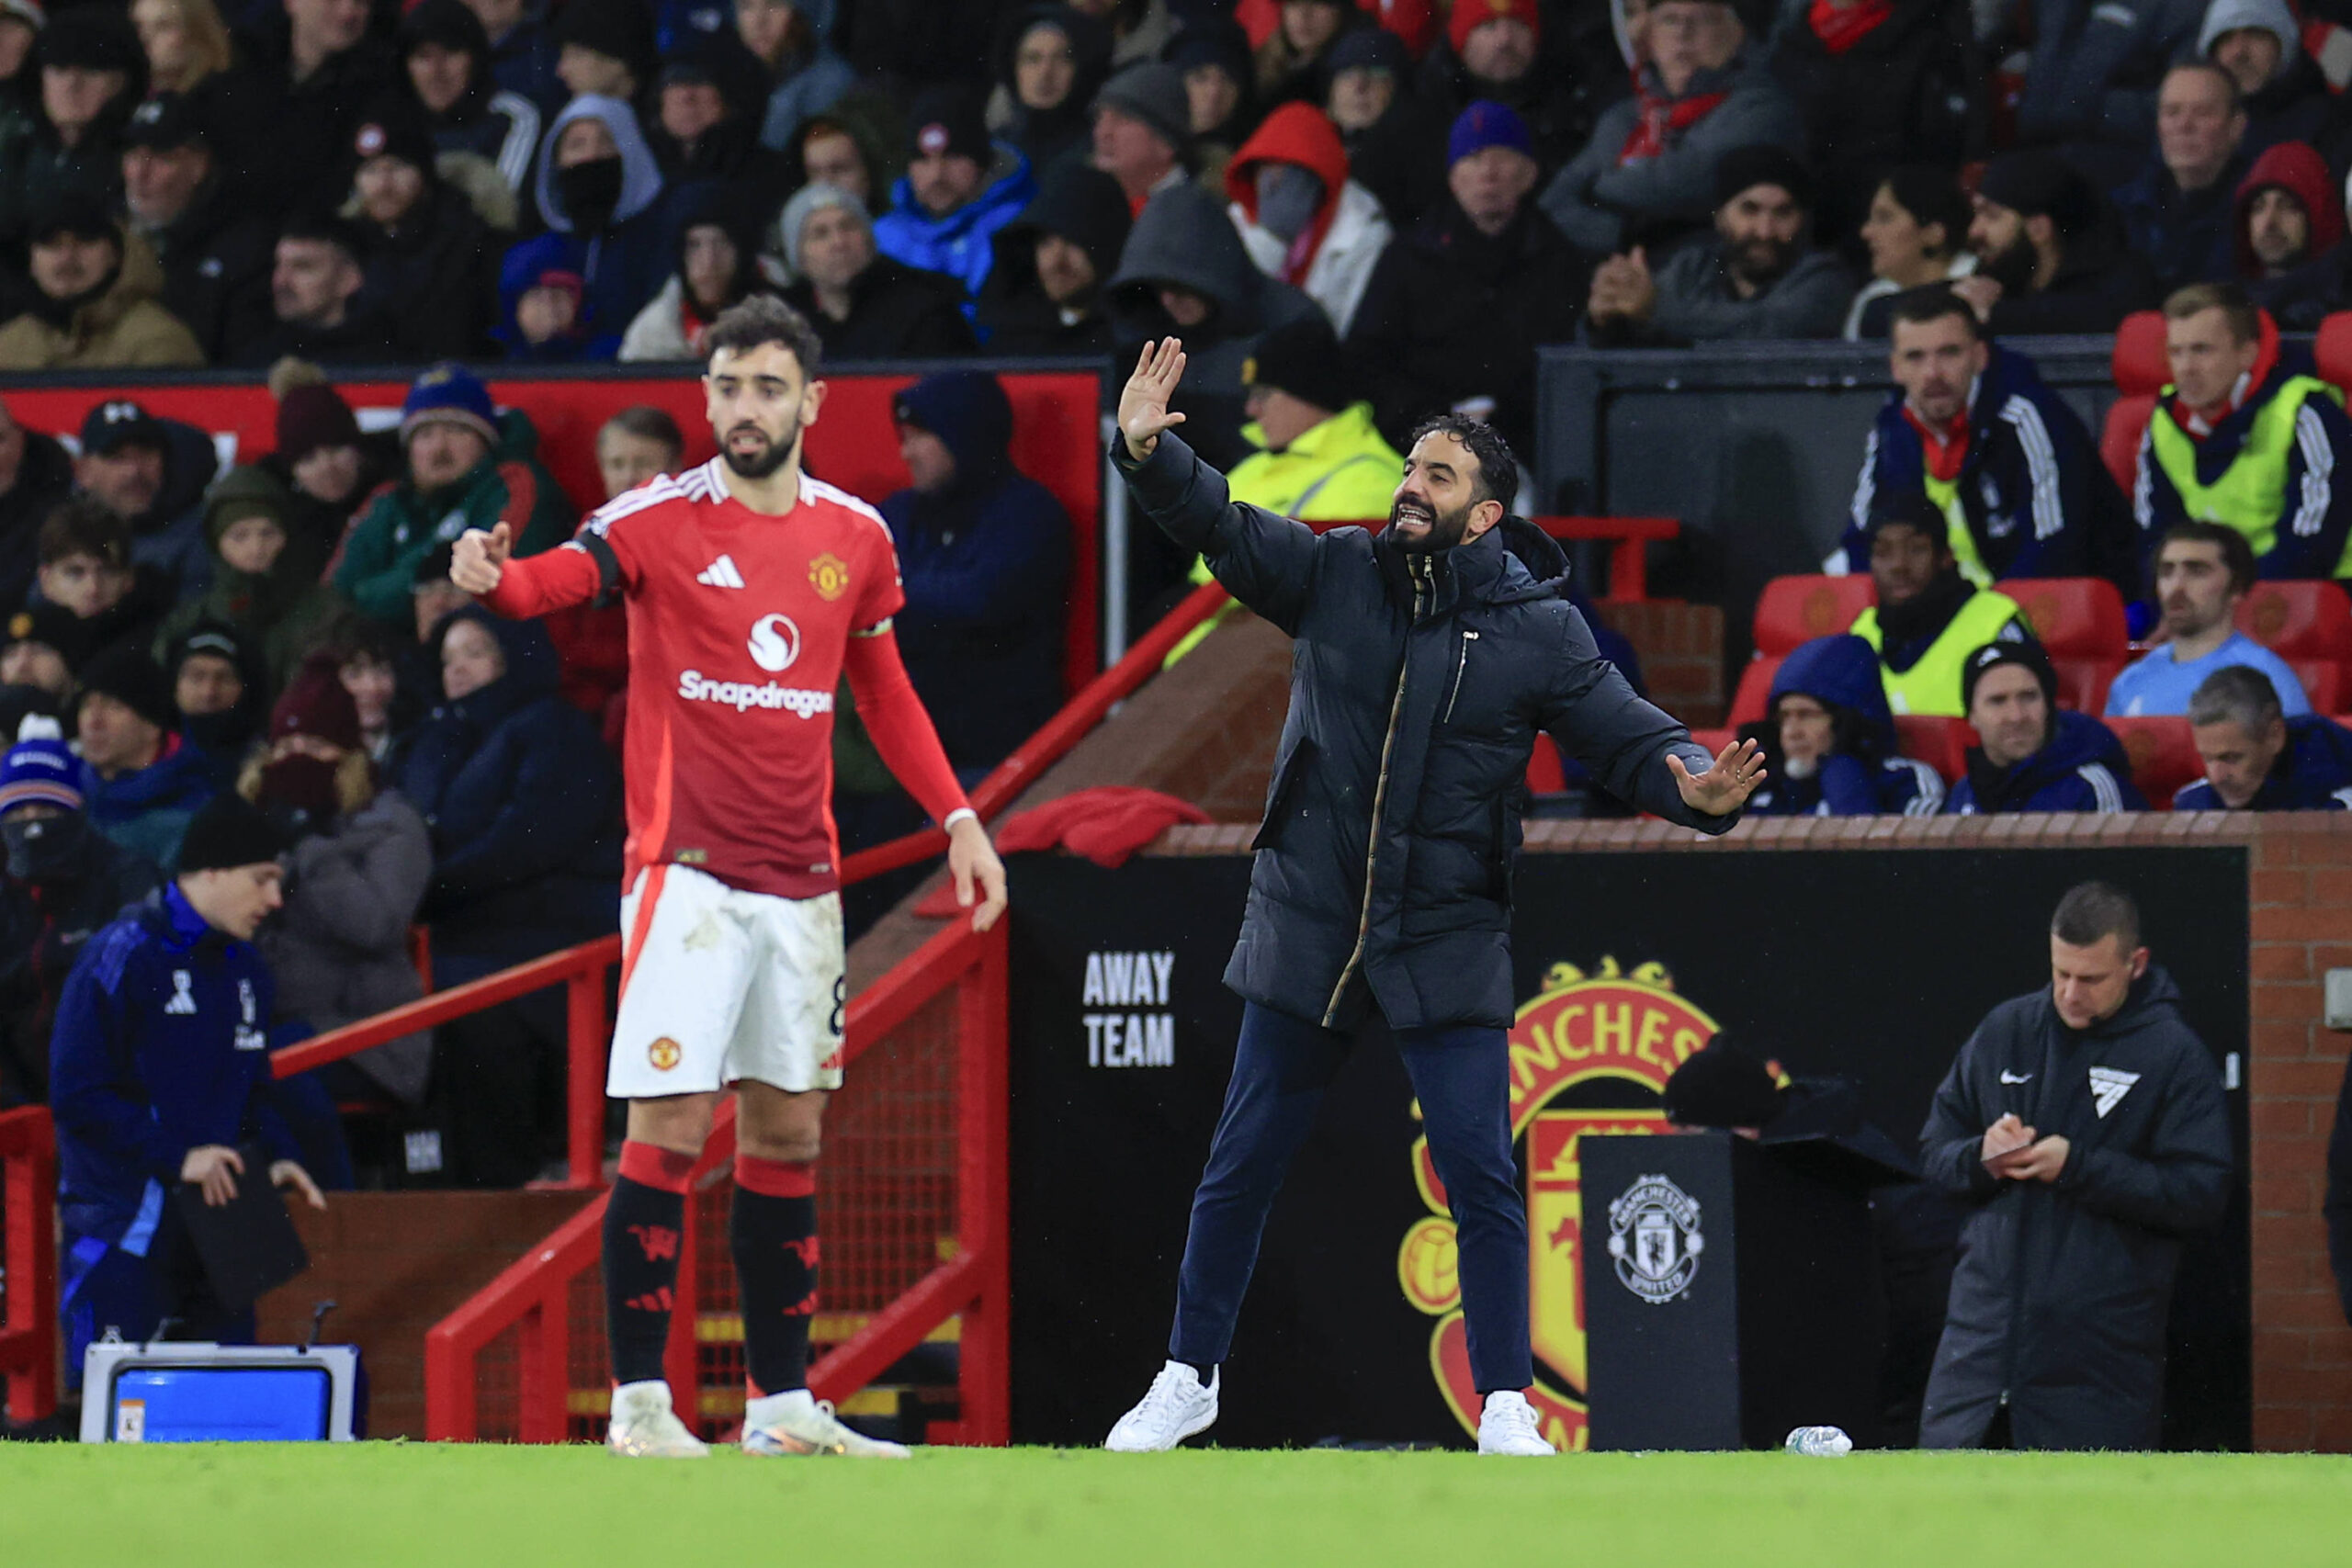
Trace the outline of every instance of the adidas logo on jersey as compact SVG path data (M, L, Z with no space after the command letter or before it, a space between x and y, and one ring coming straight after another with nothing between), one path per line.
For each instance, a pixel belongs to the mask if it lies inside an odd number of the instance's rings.
M747 584L729 554L722 553L712 564L696 577L695 581L706 586L741 590L746 588Z

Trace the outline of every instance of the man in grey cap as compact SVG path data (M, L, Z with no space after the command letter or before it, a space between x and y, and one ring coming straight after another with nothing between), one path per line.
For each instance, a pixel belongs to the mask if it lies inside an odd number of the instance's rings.
M1996 335L2111 333L2127 313L2156 306L2162 296L2148 264L2125 246L2116 216L2057 153L2041 149L2007 152L1988 164L1975 195L1968 245L1980 260L1978 272L1951 285Z
M1138 213L1151 196L1187 178L1186 158L1191 141L1189 98L1182 73L1172 65L1155 61L1132 65L1112 77L1096 97L1091 163L1118 180L1133 213Z

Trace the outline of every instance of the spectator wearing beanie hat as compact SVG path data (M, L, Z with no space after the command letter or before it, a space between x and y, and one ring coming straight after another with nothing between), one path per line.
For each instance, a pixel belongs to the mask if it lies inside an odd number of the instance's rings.
M1635 96L1600 114L1584 148L1544 188L1541 203L1572 242L1592 255L1610 254L1638 240L1654 242L1703 223L1717 206L1716 165L1732 150L1767 144L1799 152L1806 145L1803 120L1793 102L1766 71L1756 68L1761 45L1751 48L1742 19L1728 0L1664 0L1648 11L1649 61L1638 69Z
M1352 176L1379 199L1392 224L1403 232L1444 194L1444 146L1453 118L1415 91L1413 63L1398 36L1384 27L1349 30L1334 46L1329 61L1330 84L1324 104L1348 151Z
M2129 761L2119 738L2097 718L2056 706L2056 678L2047 655L2033 642L1996 641L1974 651L1963 668L1962 695L1966 716L1982 742L1967 750L1967 770L1947 798L1944 813L1961 815L2016 813L2140 811L2147 807L2132 780Z
M62 740L45 738L19 740L0 761L0 845L6 845L5 867L0 867L0 1106L48 1101L50 1034L62 984L92 935L108 924L125 906L147 897L160 881L158 869L93 831L84 810L82 764Z
M1526 122L1501 104L1481 101L1462 111L1447 137L1447 194L1385 250L1345 341L1389 442L1400 446L1422 418L1452 408L1490 422L1518 451L1532 450L1537 346L1574 341L1586 266L1531 197L1539 172Z
M26 100L31 124L26 133L12 135L0 152L0 236L14 244L28 238L30 216L58 196L73 192L109 205L120 187L121 131L147 88L147 69L143 53L123 11L102 6L67 7L42 28Z
M1192 144L1190 100L1182 76L1174 66L1155 61L1129 66L1113 76L1095 99L1091 143L1091 163L1118 180L1136 216L1154 194L1184 182Z
M1786 340L1837 337L1857 284L1832 254L1811 248L1811 215L1815 197L1813 177L1795 155L1774 144L1736 149L1720 160L1716 171L1715 238L1712 243L1682 246L1654 276L1643 247L1603 262L1594 274L1588 312L1588 331L1596 344L1675 345L1737 338Z
M406 630L413 620L412 588L420 561L471 527L488 531L503 523L512 529L518 555L537 554L568 538L576 513L552 478L529 455L537 435L521 411L508 411L503 434L486 387L464 367L444 363L420 375L403 404L400 434L406 459L402 478L377 494L354 526L330 575L336 591L362 612L390 628Z
M570 0L557 11L549 33L559 51L556 74L574 97L596 96L633 104L651 84L658 61L657 41L650 7L639 0Z
M957 89L933 89L917 100L910 112L909 169L892 189L890 209L874 221L875 243L881 254L910 266L956 278L965 290L967 320L993 261L992 236L1017 216L1037 192L1029 162L1017 149L990 140L978 96Z
M1590 11L1609 14L1610 6L1569 7L1539 4L1539 0L1456 0L1449 13L1444 41L1430 48L1416 82L1417 95L1434 123L1427 144L1432 156L1442 144L1442 126L1474 102L1487 101L1509 107L1526 123L1542 177L1547 178L1584 147L1598 108L1625 96L1627 64L1611 51L1596 70L1577 58L1576 47L1545 46L1546 11L1554 26L1590 27L1582 17Z
M72 669L82 642L79 618L62 606L41 600L10 615L0 626L0 689L38 691L44 700L37 705L42 711L63 713L75 689ZM14 733L13 725L0 729L0 740Z
M198 621L165 649L161 663L171 684L178 732L206 758L217 788L232 786L248 749L259 737L266 718L268 693L266 675L250 647L233 628L220 622Z
M407 80L423 109L438 154L465 162L465 172L449 171L454 181L465 186L488 222L491 219L481 175L487 173L506 194L502 206L510 228L537 148L542 124L540 109L530 96L502 85L496 75L492 49L483 23L465 0L416 0L401 18L399 45Z
M100 656L82 673L77 728L85 773L84 789L90 821L113 842L168 870L176 864L181 840L197 811L217 793L210 759L179 734L171 682L144 650L123 649Z
M1113 329L1103 303L1103 287L1115 270L1132 222L1125 197L1114 177L1082 162L1069 162L1048 174L1038 197L994 238L997 256L978 307L978 325L988 335L991 352L1006 355L1108 355L1113 349Z
M352 135L352 221L360 245L364 299L392 323L392 344L406 362L490 357L492 348L490 332L500 248L464 192L437 175L435 141L421 110L403 96L387 97L369 107Z
M275 449L256 463L287 488L291 501L287 519L289 535L331 556L339 546L352 518L399 460L398 439L391 432L364 434L348 403L313 366L289 361L273 370L271 382L278 396L275 427Z
M1293 101L1276 108L1235 154L1226 175L1228 210L1253 262L1262 272L1299 288L1320 306L1337 332L1346 333L1377 261L1395 232L1374 196L1349 177L1348 155L1329 118L1311 104Z
M2042 148L2007 152L1988 164L1977 187L1968 243L1979 264L1975 274L1953 283L1953 291L1969 301L1991 333L1997 336L2111 333L2128 313L2157 306L2163 297L2149 261L2130 248L2116 213L2058 153Z
M1222 188L1225 169L1233 152L1261 118L1255 91L1255 66L1249 34L1237 23L1223 17L1201 17L1191 20L1171 38L1160 54L1161 61L1179 73L1187 95L1191 152L1201 179L1214 188ZM1343 40L1360 32L1380 33L1370 28L1343 35Z
M300 653L336 614L340 602L320 578L331 553L331 542L296 527L293 499L271 471L248 464L233 468L215 483L205 500L205 535L215 562L203 597L178 605L165 620L155 639L159 653L169 649L200 624L210 623L231 629L254 654L272 688L290 678Z
M406 942L433 869L430 836L422 816L398 791L381 786L362 743L358 715L331 651L311 655L271 711L268 745L251 759L238 779L237 793L271 814L290 839L285 916L265 931L258 943L278 982L278 1012L324 1032L415 1000L423 992ZM350 1059L372 1084L412 1108L423 1102L430 1064L430 1034L419 1033L399 1039Z
M191 330L209 362L223 362L233 345L267 333L273 322L271 283L277 231L271 221L251 211L232 188L232 146L220 128L222 111L211 94L166 93L146 99L131 115L123 137L122 172L126 211L130 230L152 247L164 270L160 303Z
M872 222L862 202L846 189L826 185L805 186L786 205L778 224L787 264L799 279L783 291L783 298L803 315L817 333L827 360L954 356L970 353L975 345L960 284L945 276L908 266L876 251Z

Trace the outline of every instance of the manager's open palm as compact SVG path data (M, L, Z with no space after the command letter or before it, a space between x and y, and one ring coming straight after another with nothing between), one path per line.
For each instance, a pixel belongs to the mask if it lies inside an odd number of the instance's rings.
M1170 337L1144 345L1135 371L1122 391L1117 419L1130 454L1138 460L1149 456L1160 434L1185 421L1185 414L1169 412L1168 404L1183 372L1185 358L1180 339Z
M1752 739L1726 746L1705 771L1693 775L1679 756L1669 754L1668 761L1684 802L1695 810L1720 816L1738 809L1764 779L1765 770L1758 743Z

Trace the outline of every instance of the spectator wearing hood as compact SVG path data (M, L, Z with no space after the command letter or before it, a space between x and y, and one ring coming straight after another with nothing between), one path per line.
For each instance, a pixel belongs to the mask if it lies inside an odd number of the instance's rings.
M1817 187L1801 160L1779 146L1764 145L1732 151L1717 164L1714 243L1682 246L1653 276L1643 246L1603 262L1593 275L1587 327L1595 343L1678 345L1732 338L1781 340L1837 336L1856 286L1835 256L1810 245Z
M2233 224L2237 277L2256 304L2267 311L2282 331L2312 332L2345 297L2344 215L2340 186L2332 177L2324 158L2307 143L2290 141L2271 145L2256 159L2236 190Z
M120 194L121 130L146 90L146 63L135 34L119 10L97 6L62 10L43 28L36 49L40 80L28 133L8 144L0 155L0 239L14 242L39 239L27 226L59 198L71 197L109 211Z
M19 740L0 760L0 845L6 845L5 874L0 874L0 1105L43 1103L48 1100L50 1037L62 985L87 942L126 906L145 898L160 883L159 869L94 830L85 811L82 762L54 736Z
M1789 653L1773 677L1766 720L1743 733L1759 742L1767 758L1768 780L1750 798L1748 809L1760 816L1935 816L1940 811L1946 791L1939 776L1928 763L1901 756L1875 651L1861 637L1844 634L1811 639Z
M396 434L363 434L350 406L314 367L299 364L273 368L271 385L277 397L273 449L255 465L281 483L290 499L286 519L289 540L300 555L324 559L335 553L353 518L397 465L399 447Z
M210 582L202 595L175 608L158 632L156 648L162 655L201 623L226 626L253 651L273 690L291 677L300 655L333 620L341 602L320 579L334 543L294 527L294 499L272 472L256 466L240 466L221 477L206 495L203 516L204 534L214 558Z
M71 496L56 503L39 531L37 584L41 606L62 611L66 618L44 629L42 640L62 654L68 666L77 672L98 656L119 646L146 649L173 598L167 581L157 568L134 560L130 532L119 516L91 496Z
M1652 239L1704 223L1719 202L1718 164L1734 150L1770 145L1798 152L1806 143L1803 120L1795 106L1748 47L1745 27L1728 0L1664 0L1647 12L1650 61L1639 69L1636 96L1602 112L1581 152L1545 186L1540 204L1573 243L1590 254L1610 254L1637 239Z
M347 154L359 117L368 105L400 86L402 71L391 46L369 33L369 10L348 0L283 0L283 5L258 6L238 40L258 78L251 111L260 137L245 180L253 202L270 214L331 210L348 195Z
M431 829L435 868L420 914L431 929L435 987L441 989L610 931L617 922L620 855L618 770L592 721L560 698L558 657L545 631L534 623L507 621L470 605L444 619L432 646L442 677L442 699L412 736L397 784ZM447 1086L452 1174L467 1186L519 1186L560 1151L565 1027L560 992L549 990L445 1026L435 1077Z
M858 90L857 73L833 47L835 0L735 0L732 21L738 38L761 66L766 83L764 106L758 114L760 141L770 148L784 148L805 118L831 109Z
M1178 334L1185 343L1187 362L1173 404L1188 413L1188 443L1212 465L1227 469L1250 451L1240 432L1246 421L1244 367L1263 332L1318 310L1300 289L1257 271L1221 202L1196 186L1180 183L1154 197L1135 223L1110 286L1109 303L1124 356L1139 342Z
M337 593L362 612L392 628L410 627L413 622L413 587L420 562L469 529L509 525L520 556L558 546L570 534L573 509L553 479L526 451L535 437L519 410L505 416L511 431L502 433L488 390L473 374L459 366L444 364L428 368L413 385L403 404L401 432L407 470L399 481L379 491L354 525L330 575Z
M1449 409L1471 412L1493 424L1515 450L1532 450L1536 401L1535 347L1574 341L1581 299L1582 265L1559 231L1530 198L1539 172L1526 126L1512 110L1483 101L1462 112L1448 135L1447 196L1383 254L1345 343L1373 400L1383 434L1399 444L1424 417Z
M1192 161L1203 181L1213 189L1223 189L1226 170L1233 154L1261 118L1255 90L1255 68L1248 33L1227 17L1204 17L1190 21L1167 43L1160 59L1180 74L1186 94ZM1331 53L1334 61L1346 42L1359 34L1382 34L1379 28L1355 28L1344 33Z
M1070 570L1070 520L1051 493L1012 464L1012 410L995 377L977 370L928 376L895 396L892 412L912 485L888 497L881 509L897 547L907 603L895 619L910 677L935 721L948 759L967 780L986 773L1051 718L1062 705L1067 587Z
M2352 809L2352 731L2323 716L2285 714L2273 680L2256 667L2227 666L2206 677L2190 699L2188 715L2205 775L2176 793L2174 810L2335 811Z
M462 191L439 177L433 139L421 113L405 98L388 98L362 118L353 137L351 221L360 245L363 285L356 308L390 321L396 357L408 362L489 357L497 257L491 231Z
M1971 7L1955 0L1823 0L1792 19L1773 39L1768 66L1803 115L1811 156L1821 176L1823 231L1844 235L1862 221L1870 191L1893 170L1909 164L1957 166L1977 152L1984 140L1984 79L1971 34Z
M651 15L643 0L570 0L555 11L548 34L557 51L556 76L574 97L603 96L635 105L651 86L659 55Z
M669 225L662 209L663 180L633 110L620 99L590 94L575 98L560 112L543 141L535 202L549 231L511 248L501 271L501 287L510 307L552 270L578 278L581 291L576 318L564 328L585 340L587 357L611 358L628 324L654 294L672 262ZM560 333L536 333L529 323L516 321L503 329L510 347L542 344Z
M542 365L568 365L605 359L617 351L611 338L593 335L583 318L584 278L560 265L549 264L519 248L509 251L502 264L499 286L500 322L498 333L509 362Z
M117 845L169 871L176 866L181 840L197 811L218 792L210 759L179 732L171 680L141 647L118 647L94 659L81 673L76 730L85 774L83 785L91 823Z
M1069 162L1048 173L1039 197L995 236L996 258L978 306L978 322L992 354L1011 355L1110 355L1114 333L1103 304L1104 285L1114 273L1132 224L1124 195L1112 176L1081 162Z
M199 620L166 645L159 661L172 685L176 728L209 762L215 789L232 788L245 753L260 734L268 711L266 675L249 646L225 623Z
M128 400L113 400L94 405L84 420L74 473L77 493L94 500L129 525L132 565L156 573L164 597L189 598L202 592L211 563L203 540L201 495L217 469L217 453L208 434L188 424L156 418Z
M1111 29L1101 20L1066 4L1025 5L1010 18L993 55L997 87L988 118L1000 139L1020 152L1040 176L1066 157L1083 158L1090 148L1091 107L1109 73L1112 44Z
M418 0L402 17L398 41L408 83L424 112L436 152L444 158L458 154L486 164L508 195L504 205L510 215L524 190L539 142L543 117L531 96L502 85L494 75L492 45L482 21L463 0ZM480 210L482 192L469 179L467 187Z
M1036 192L1028 160L1015 148L990 141L978 97L957 89L942 89L924 95L910 112L909 172L893 186L890 209L874 221L875 244L881 254L910 266L956 278L968 301L977 298L993 259L992 235L1015 218Z
M418 999L423 989L408 948L409 932L432 873L432 842L423 817L397 790L385 787L363 746L357 708L341 682L334 654L322 651L309 657L269 713L266 745L245 763L237 781L238 793L271 815L288 842L284 910L260 935L259 946L277 982L277 1014L325 1032ZM371 1083L412 1109L424 1101L431 1053L430 1034L403 1036L348 1060Z
M1979 261L1975 272L1952 285L1996 336L2111 333L2127 314L2154 306L2163 296L2150 264L2128 244L2117 216L2058 154L2029 149L2006 153L1988 164L1974 195L1968 245Z
M1966 753L1966 772L1948 795L1944 811L1955 815L2074 812L2113 813L2148 808L2131 778L2130 764L2118 737L2095 717L2057 707L2055 675L2046 654L2031 642L1996 641L1976 649L1965 661L1961 696L1964 715L1981 740Z
M2117 189L2113 196L2132 250L2146 258L2166 292L2197 282L2220 281L2232 274L2232 198L2247 164L2240 149L2247 124L2230 73L2211 62L2188 62L2170 69L2158 92L2157 154L2135 179Z
M643 127L668 189L684 193L697 186L721 182L731 187L731 197L752 232L764 229L780 209L794 185L789 161L758 139L766 80L758 62L730 32L688 37L663 59L656 81L650 121Z
M828 360L850 360L951 356L970 353L974 345L960 286L951 277L907 265L877 252L872 220L856 197L836 186L805 186L787 203L780 223L788 267L798 278L783 296L816 330Z
M107 214L103 197L68 189L44 197L28 222L28 273L32 286L24 312L0 325L0 371L195 367L206 363L195 334L159 301L165 279L152 249Z
M688 197L679 220L676 265L662 288L631 322L616 355L622 362L671 362L701 361L703 335L719 312L757 292L781 292L785 277L758 250L759 224L734 190L723 186L707 186Z
M1329 87L1324 104L1349 155L1351 177L1374 194L1393 224L1405 230L1444 194L1443 142L1448 126L1413 92L1413 62L1400 37L1385 27L1351 28L1332 48Z
M394 321L367 296L368 242L356 225L326 210L293 216L281 226L275 249L271 283L274 322L262 336L232 344L232 363L263 368L288 356L328 367L384 366L399 360Z
M1348 158L1336 130L1321 111L1306 102L1291 102L1277 107L1235 154L1225 174L1229 213L1253 264L1262 272L1299 288L1322 308L1336 331L1345 334L1393 231L1375 197L1349 177Z
M2304 49L2301 27L2284 0L2208 0L2196 45L2197 56L2220 67L2233 77L2247 123L2242 149L2250 157L2286 141L2314 142L2335 118L2327 82L2316 61Z
M2086 159L2095 159L2102 147L2127 170L2157 131L2157 90L2168 66L2193 52L2203 12L2198 0L2114 0L2104 9L2082 0L2028 0L2016 13L2021 35L2030 39L2026 74L2017 110L2018 141L2034 147L2070 143Z
M1186 182L1192 143L1190 97L1182 75L1171 64L1150 61L1127 67L1114 75L1096 96L1091 132L1091 163L1118 179L1133 214L1138 216L1152 196Z
M1878 651L1890 710L1898 715L1966 716L1962 675L1969 659L1987 644L2031 641L2018 604L1995 589L1976 587L1961 572L1952 550L1950 520L1924 491L1904 489L1882 493L1864 531L1875 603L1860 614L1849 629Z
M273 318L270 285L276 230L235 197L227 181L223 138L209 97L166 93L146 100L134 111L123 134L122 166L125 207L130 231L152 248L164 272L159 303L192 332L208 362L220 363L232 348L268 331Z
M73 482L73 461L55 437L25 428L0 401L0 611L11 611L28 598L39 562L38 541L41 526L52 507L70 491Z

